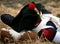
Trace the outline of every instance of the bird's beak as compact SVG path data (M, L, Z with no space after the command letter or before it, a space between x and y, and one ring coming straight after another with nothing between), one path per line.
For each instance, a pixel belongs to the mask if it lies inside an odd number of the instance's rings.
M42 12L40 11L39 11L35 6L34 11L36 11L38 15L42 16Z
M39 12L37 8L34 8L34 9L37 13L38 15L39 13Z

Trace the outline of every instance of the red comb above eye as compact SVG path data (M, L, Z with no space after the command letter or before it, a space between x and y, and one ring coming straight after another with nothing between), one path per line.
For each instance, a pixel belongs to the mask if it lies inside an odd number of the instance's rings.
M30 4L29 2L29 9L34 10L35 6L35 4L31 2Z

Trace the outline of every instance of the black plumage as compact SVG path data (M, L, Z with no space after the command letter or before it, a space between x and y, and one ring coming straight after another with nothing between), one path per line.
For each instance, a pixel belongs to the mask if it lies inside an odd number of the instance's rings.
M12 16L8 14L7 16L6 14L1 16L1 20L6 24L13 28L15 31L20 32L24 30L31 30L36 27L35 26L36 23L41 21L40 17L34 10L30 10L28 7L29 4L25 5L15 18ZM43 5L39 3L35 3L37 9L43 13L43 14L50 13L50 12L45 9Z

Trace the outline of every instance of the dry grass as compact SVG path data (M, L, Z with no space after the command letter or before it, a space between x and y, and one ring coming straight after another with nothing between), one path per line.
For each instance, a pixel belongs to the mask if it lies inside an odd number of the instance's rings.
M5 41L4 43L0 41L0 44L57 44L49 41L50 40L44 39L42 36L40 39L34 40L28 39L30 40L19 41L15 42L17 41Z
M15 10L11 8L8 8L2 4L0 6L0 14L7 14L5 13L9 14L13 15L11 14L16 15L18 11L19 10Z
M45 5L45 7L46 9L52 12L52 14L56 16L58 14L60 14L60 7L56 8L52 7L48 5ZM48 8L49 9L47 9L47 8Z

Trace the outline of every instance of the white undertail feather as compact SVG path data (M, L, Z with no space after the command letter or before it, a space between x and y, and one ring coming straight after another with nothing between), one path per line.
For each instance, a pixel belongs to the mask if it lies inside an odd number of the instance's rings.
M41 17L42 21L41 22L37 27L33 29L34 31L39 32L41 29L46 28L50 28L48 27L54 28L51 26L46 26L46 24L48 21L52 21L56 26L59 30L60 28L60 18L57 17L52 15L53 14L42 14Z
M48 17L49 17L51 21L55 24L57 28L60 28L60 18L52 15L53 14L43 14L43 16L47 18Z

